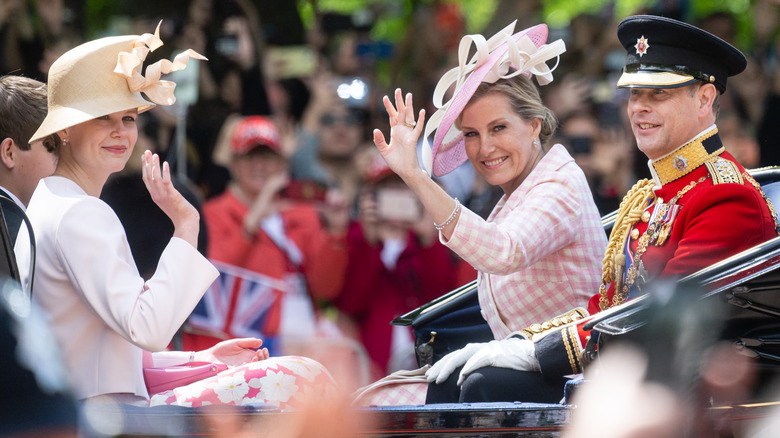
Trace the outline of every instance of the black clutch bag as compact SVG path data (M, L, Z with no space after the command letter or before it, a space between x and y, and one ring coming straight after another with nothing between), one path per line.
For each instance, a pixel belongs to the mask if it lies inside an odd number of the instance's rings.
M391 324L397 325L412 326L415 337L415 351L418 364L421 367L427 364L432 364L448 353L460 349L468 343L479 342L487 342L494 339L492 332L481 314L478 299L476 281L473 281L393 320Z

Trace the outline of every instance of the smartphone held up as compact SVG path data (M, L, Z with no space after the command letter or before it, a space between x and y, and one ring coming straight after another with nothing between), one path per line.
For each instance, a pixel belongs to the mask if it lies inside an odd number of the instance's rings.
M378 215L381 220L407 222L411 223L417 221L421 218L422 212L421 206L414 193L406 189L392 188L382 188L376 192Z

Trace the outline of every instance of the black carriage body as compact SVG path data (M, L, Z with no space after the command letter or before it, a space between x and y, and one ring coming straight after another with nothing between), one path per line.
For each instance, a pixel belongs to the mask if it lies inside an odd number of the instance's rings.
M718 328L705 336L708 341L714 338L733 342L758 359L756 363L771 376L777 376L780 369L780 269L780 236L664 287L683 292L690 299L684 303L710 323L714 315L719 321ZM577 407L565 404L516 403L484 403L354 408L357 416L366 420L370 427L356 432L354 436L387 437L509 437L556 437L562 435ZM474 321L477 282L472 282L394 320L393 324L414 326L418 345L427 344L433 331L456 327L447 318L461 310L471 329L466 331L471 340L486 336ZM120 415L127 425L123 433L151 436L171 436L171 425L179 425L184 435L215 436L220 432L211 430L198 421L201 408L167 407L154 408L115 407L105 415ZM640 342L645 341L643 329L659 324L653 318L653 310L663 304L645 295L599 314L589 322L589 327L610 336L613 340L621 336L638 338ZM716 407L720 415L732 422L748 421L768 415L776 402L769 400L756 400L762 403ZM750 171L775 205L780 207L780 167ZM270 425L278 415L294 415L265 406L234 409L229 414L254 419L267 419ZM440 336L433 343L440 342L435 359L467 342L453 337ZM609 231L614 221L614 214L603 217L604 230ZM273 431L257 429L257 436L273 436ZM676 377L690 378L690 374Z

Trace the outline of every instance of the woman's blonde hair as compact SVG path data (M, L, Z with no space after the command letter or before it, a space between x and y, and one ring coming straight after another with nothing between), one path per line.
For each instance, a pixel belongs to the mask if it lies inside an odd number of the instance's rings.
M545 106L537 88L528 76L520 74L510 79L501 79L493 83L482 82L475 91L466 107L480 98L490 94L502 94L507 97L514 112L528 123L535 119L541 119L541 127L539 139L545 151L548 143L557 129L558 120L551 110ZM456 122L459 129L462 116L462 111Z

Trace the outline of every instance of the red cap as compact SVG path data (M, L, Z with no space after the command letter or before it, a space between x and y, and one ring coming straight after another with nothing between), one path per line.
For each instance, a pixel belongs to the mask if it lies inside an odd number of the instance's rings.
M244 154L259 146L265 146L277 152L280 152L279 132L276 126L272 120L263 116L248 116L238 122L234 128L231 140L231 151L235 154Z
M376 183L388 176L396 174L390 169L383 157L378 152L372 156L371 160L365 171L365 180L370 183Z

